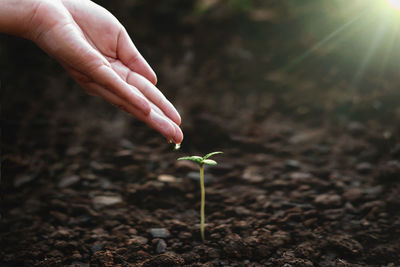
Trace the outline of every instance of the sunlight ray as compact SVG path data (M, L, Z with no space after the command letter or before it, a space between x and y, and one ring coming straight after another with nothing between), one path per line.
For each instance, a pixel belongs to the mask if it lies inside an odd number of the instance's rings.
M387 3L392 7L396 9L400 10L400 0L386 0Z
M359 83L363 77L366 70L372 57L383 37L387 29L388 21L387 19L383 20L382 20L380 24L376 34L374 38L370 43L367 51L364 58L361 62L359 68L356 73L353 79L352 84L354 89L357 89Z
M360 14L341 26L317 43L305 52L297 57L284 68L287 71L292 69L307 58L308 57L315 51L328 42L334 38L345 30L350 26L363 17L366 13L367 12L361 12Z
M381 63L380 70L378 76L381 77L382 77L386 69L388 61L389 61L389 57L392 53L396 40L398 37L399 32L399 28L400 28L398 24L396 24L392 30L390 32L390 36L388 39L387 49L385 50Z

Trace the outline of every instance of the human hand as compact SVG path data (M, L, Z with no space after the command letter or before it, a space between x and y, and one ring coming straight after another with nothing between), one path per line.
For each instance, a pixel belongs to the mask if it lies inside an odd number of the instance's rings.
M183 133L179 127L181 119L175 108L155 86L157 79L154 72L136 48L124 28L113 15L103 8L88 0L42 0L34 2L33 13L24 32L25 37L31 39L50 55L54 57L89 94L100 96L146 123L170 140L180 144L183 139Z

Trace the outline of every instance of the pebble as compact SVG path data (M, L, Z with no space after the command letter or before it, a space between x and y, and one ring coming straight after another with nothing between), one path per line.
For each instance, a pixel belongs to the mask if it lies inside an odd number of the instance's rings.
M130 141L126 139L122 139L120 142L120 146L123 148L128 149L132 150L131 149L135 148L135 145Z
M355 201L361 198L363 194L363 192L360 188L356 187L354 188L350 188L343 193L343 196L346 200L351 201Z
M178 235L179 239L190 239L192 237L192 233L188 232L180 232Z
M384 181L398 181L400 177L400 161L396 160L392 160L385 163L385 164L381 166L379 171L380 173L379 178Z
M166 174L160 174L157 178L159 181L167 183L176 182L177 180L175 176Z
M234 210L237 215L241 215L245 216L246 215L250 215L252 212L248 209L242 206L237 206L239 207L234 208Z
M166 250L167 246L166 242L162 239L160 239L157 244L156 247L156 252L159 253L164 253Z
M292 172L289 176L291 179L301 181L307 180L311 178L312 178L312 174L304 172Z
M82 258L82 256L79 251L76 250L72 252L72 259L77 260L81 260Z
M170 236L170 235L169 231L165 228L151 228L150 230L150 234L151 234L153 238L166 238Z
M296 170L300 169L301 165L299 161L291 159L285 161L285 167L288 169L292 170Z
M357 164L356 169L359 173L364 174L370 173L372 171L373 167L370 163L366 162L362 162L362 163Z
M92 254L93 253L97 252L103 249L104 245L105 244L99 243L94 245L91 247Z
M144 245L148 243L148 239L146 237L138 236L132 236L131 238L127 240L127 244L130 245L135 244Z
M380 185L376 185L378 186L369 187L364 189L363 192L368 195L373 198L378 195L382 193L383 191L383 187Z
M259 183L264 181L264 177L258 173L259 171L259 169L254 167L255 166L250 166L245 169L242 175L242 178L247 181L253 183Z
M400 157L400 143L397 144L392 148L390 152L392 156L395 156Z
M345 253L352 255L357 254L363 250L363 246L356 240L345 234L344 235L328 237L327 240L329 241L330 245L332 245L339 250L343 251Z
M80 261L72 261L72 266L89 267L90 267L90 264L89 263L85 263Z
M71 175L73 176L68 176L64 177L60 180L58 184L58 188L64 188L69 187L79 182L80 181L80 177L76 175Z
M35 179L36 175L21 175L23 176L19 176L14 179L14 187L18 188L19 187L30 182Z
M96 207L111 206L115 205L120 204L123 202L122 197L118 195L114 195L116 196L97 196L92 199L92 202Z
M359 136L365 133L366 128L362 123L355 121L354 122L350 122L347 127L347 130L354 136Z
M318 195L314 200L314 203L318 205L329 206L337 206L341 205L342 200L340 196L336 194L320 194L322 195Z

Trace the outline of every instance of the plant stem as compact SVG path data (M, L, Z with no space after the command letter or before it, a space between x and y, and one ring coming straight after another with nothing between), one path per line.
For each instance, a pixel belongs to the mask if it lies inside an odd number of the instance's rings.
M204 233L205 215L205 196L204 177L204 167L202 163L200 166L200 177L201 195L201 211L200 209L201 217L200 227L201 233L201 237L203 241L205 240Z

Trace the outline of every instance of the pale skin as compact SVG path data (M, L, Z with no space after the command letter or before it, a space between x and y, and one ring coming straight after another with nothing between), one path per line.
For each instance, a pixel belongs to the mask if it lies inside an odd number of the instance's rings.
M0 32L20 36L31 40L47 53L58 61L78 84L89 94L103 97L107 101L131 114L162 134L166 139L180 144L183 139L183 134L180 128L181 119L179 114L174 107L156 87L157 77L152 69L136 48L125 29L113 15L103 8L89 0L0 0Z

